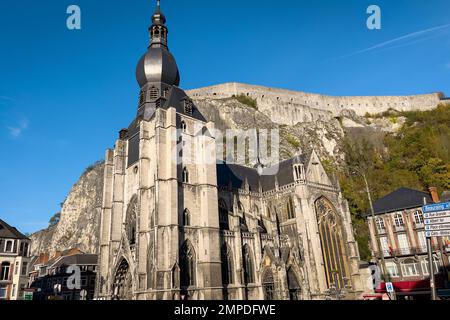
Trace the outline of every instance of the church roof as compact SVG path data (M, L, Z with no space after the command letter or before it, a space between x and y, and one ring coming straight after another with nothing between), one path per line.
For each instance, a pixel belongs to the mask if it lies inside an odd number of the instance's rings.
M16 229L16 228L11 226L4 221L0 219L0 238L17 239L28 239L28 237L23 234Z
M278 186L281 187L288 185L294 182L293 165L297 163L306 164L306 156L300 155L281 162L273 166L269 167L263 169L262 174L259 174L257 169L235 164L229 164L223 163L217 165L217 181L219 187L226 187L230 186L234 189L244 189L246 180L251 191L258 193L260 186L263 192L267 191L274 190L278 180Z
M407 188L401 188L397 190L388 194L380 199L374 203L374 210L376 215L392 212L415 208L423 206L424 202L424 197L428 203L434 203L429 193L415 190Z

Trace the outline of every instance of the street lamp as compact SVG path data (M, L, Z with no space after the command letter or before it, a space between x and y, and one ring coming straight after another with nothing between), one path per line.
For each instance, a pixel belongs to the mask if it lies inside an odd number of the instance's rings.
M375 236L377 243L378 251L380 252L381 264L381 269L382 277L385 282L390 282L391 280L390 275L387 271L386 265L384 257L384 253L382 249L381 242L379 235L378 230L376 223L375 213L373 205L372 199L368 182L366 175L364 172L360 172L357 171L353 172L357 174L359 173L363 178L365 183L366 191L369 202L373 224L374 228ZM375 258L377 262L378 266L379 265L378 260L379 262L376 252L375 254Z

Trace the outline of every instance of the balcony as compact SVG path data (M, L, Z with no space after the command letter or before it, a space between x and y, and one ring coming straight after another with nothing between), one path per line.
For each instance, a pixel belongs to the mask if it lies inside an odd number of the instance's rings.
M427 254L428 251L426 245L425 247L421 246L422 247L414 247L398 248L394 250L383 250L382 252L376 251L378 252L374 252L374 254L377 258L381 258L381 252L385 258L392 257L398 257L416 255L420 255ZM432 250L437 252L441 248L437 245L433 245Z
M415 228L416 229L424 229L425 227L424 223L416 223L414 224Z
M401 225L401 226L394 225L394 228L395 232L400 232L405 231L405 225Z

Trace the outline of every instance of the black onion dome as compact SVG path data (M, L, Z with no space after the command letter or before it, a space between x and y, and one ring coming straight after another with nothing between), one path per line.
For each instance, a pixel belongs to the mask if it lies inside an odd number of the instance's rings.
M160 82L170 85L179 86L180 78L178 67L174 57L164 46L152 46L141 58L137 66L136 77L140 87L143 87L146 83L153 82L159 83Z
M137 80L141 88L148 83L164 83L173 86L179 86L180 80L179 71L175 59L168 49L167 42L168 29L165 25L166 19L160 8L160 4L158 0L157 7L152 17L152 24L149 29L150 37L150 46L147 51L142 57L137 65L136 74Z

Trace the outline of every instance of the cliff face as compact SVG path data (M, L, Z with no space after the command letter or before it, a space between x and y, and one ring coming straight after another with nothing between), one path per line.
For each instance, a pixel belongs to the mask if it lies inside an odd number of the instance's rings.
M344 159L343 143L346 136L354 138L366 138L377 146L387 132L396 132L404 122L404 118L399 117L394 120L388 118L378 117L370 119L361 116L361 112L356 112L354 108L341 108L341 101L327 101L327 97L282 91L275 89L242 85L231 89L227 85L195 90L188 92L201 112L209 121L213 121L218 129L278 129L280 133L280 160L292 157L301 150L315 149L323 160L343 165ZM32 254L36 255L43 252L52 253L76 247L87 253L97 253L100 217L103 189L104 164L97 164L85 172L71 190L63 206L59 223L55 226L33 234ZM421 97L409 98L388 99L390 104L401 106L409 101L411 109L419 109L420 99L425 99L425 109L429 109L439 98L435 95L430 95L425 98ZM368 104L367 100L357 98L348 100L345 105ZM232 94L241 95L253 99L256 105L234 98ZM378 103L389 103L382 99L370 98L372 107ZM386 111L382 107L378 112Z
M96 253L98 245L98 232L100 221L100 213L102 201L103 187L104 163L98 163L85 171L78 181L72 188L62 207L60 221L54 226L44 230L35 233L31 236L32 244L32 255L38 255L41 253L47 253L52 254L57 251L61 251L75 247L87 253Z

